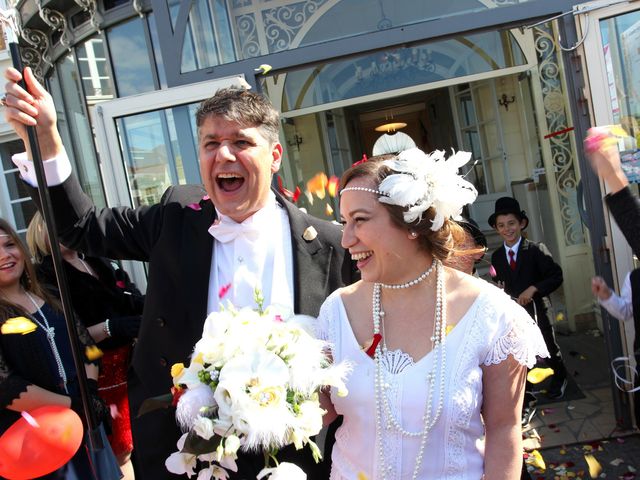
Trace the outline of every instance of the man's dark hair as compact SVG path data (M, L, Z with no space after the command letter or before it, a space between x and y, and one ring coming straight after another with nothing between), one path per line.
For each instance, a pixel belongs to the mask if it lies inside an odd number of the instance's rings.
M218 117L245 127L254 127L259 129L264 137L272 144L279 142L279 114L267 98L261 95L242 88L232 87L218 90L214 95L201 103L196 113L196 124L199 132L200 128L208 117Z

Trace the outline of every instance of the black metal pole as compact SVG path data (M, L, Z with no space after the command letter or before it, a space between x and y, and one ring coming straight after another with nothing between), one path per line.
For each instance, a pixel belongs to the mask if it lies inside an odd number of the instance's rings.
M36 126L26 126L29 145L38 183L38 193L49 239L50 247L64 315L72 352L88 433L89 446L92 450L103 448L102 440L97 430L97 422L91 404L85 367L84 356L77 333L75 320L69 291L63 266L63 260L59 245L53 210L36 132ZM9 48L13 67L23 74L23 67L18 44L14 42L9 42ZM27 89L24 79L19 83L26 91Z

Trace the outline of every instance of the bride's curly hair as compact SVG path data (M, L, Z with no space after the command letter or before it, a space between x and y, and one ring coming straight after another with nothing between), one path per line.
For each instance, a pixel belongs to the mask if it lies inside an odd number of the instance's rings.
M405 222L403 214L407 209L401 206L380 202L383 207L388 211L393 222L397 227L417 234L420 247L441 261L447 260L454 250L454 245L464 236L464 232L457 222L446 218L442 227L437 231L431 230L432 221L435 217L435 211L433 207L426 210L421 218L409 223ZM389 160L397 159L397 155L385 154L372 157L363 162L358 162L344 172L340 180L340 188L344 189L352 180L365 178L370 179L372 183L371 188L377 189L383 180L389 175L396 173L382 162Z

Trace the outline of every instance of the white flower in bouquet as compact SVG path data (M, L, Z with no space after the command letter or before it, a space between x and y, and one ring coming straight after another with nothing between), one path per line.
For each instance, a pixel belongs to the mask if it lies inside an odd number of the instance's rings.
M284 462L273 468L264 468L259 474L257 478L260 480L268 475L270 480L306 480L307 476L299 467L290 463Z
M263 451L268 462L282 447L292 444L298 449L308 446L316 459L320 459L320 451L311 438L321 430L324 412L319 403L319 389L334 386L342 394L347 394L344 380L349 371L347 364L332 365L326 355L327 343L312 336L314 318L305 316L295 316L290 309L273 305L263 310L260 301L256 301L260 310L227 308L209 315L205 322L202 338L196 343L189 367L177 363L172 369L174 399L178 397L176 417L185 434L178 444L179 451L170 456L166 466L171 472L191 476L197 469L199 478L226 478L226 469L236 470L235 460L239 451ZM306 478L297 466L283 463L276 469L268 469L268 463L261 474L270 475L272 480Z

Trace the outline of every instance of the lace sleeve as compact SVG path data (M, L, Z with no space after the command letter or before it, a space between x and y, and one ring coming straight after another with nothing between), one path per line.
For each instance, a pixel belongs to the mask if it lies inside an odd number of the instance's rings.
M86 355L87 351L87 347L92 347L96 345L93 339L90 335L85 325L79 318L77 314L75 314L76 331L77 331L80 342L84 350L85 355L84 362L86 364L92 364L100 367L101 363L99 357L91 361Z
M514 302L510 304L503 312L495 312L499 316L500 326L497 338L490 347L483 363L488 366L500 363L510 355L522 365L532 368L536 362L536 357L548 357L549 354L538 326L525 310Z

